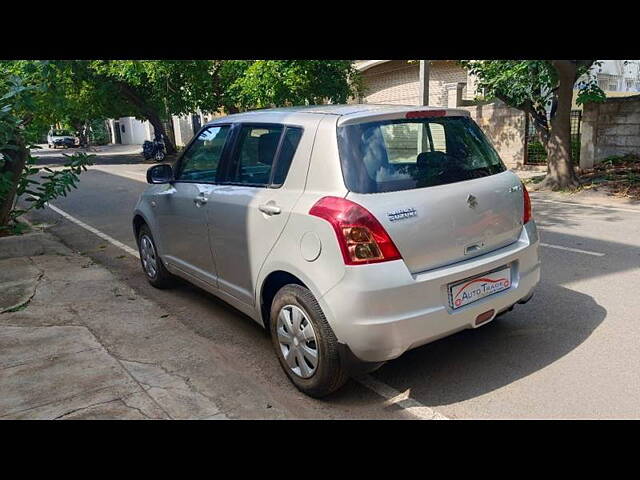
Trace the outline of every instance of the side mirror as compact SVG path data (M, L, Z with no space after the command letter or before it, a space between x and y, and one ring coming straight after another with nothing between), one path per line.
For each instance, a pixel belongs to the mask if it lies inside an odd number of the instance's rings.
M155 165L149 168L146 175L147 181L150 184L163 184L168 183L174 180L172 167L168 164L161 164L159 165Z

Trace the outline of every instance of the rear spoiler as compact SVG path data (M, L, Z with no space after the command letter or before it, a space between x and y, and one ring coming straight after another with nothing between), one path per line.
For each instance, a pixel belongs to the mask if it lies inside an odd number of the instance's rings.
M437 117L446 116L463 116L470 117L469 111L462 109L436 108L432 107L418 107L404 106L394 111L387 111L376 112L375 110L357 113L340 117L337 124L338 127L363 123L404 119Z

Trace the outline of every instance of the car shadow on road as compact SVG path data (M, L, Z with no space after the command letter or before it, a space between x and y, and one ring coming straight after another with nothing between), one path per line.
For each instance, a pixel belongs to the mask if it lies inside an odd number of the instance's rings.
M534 298L525 305L516 305L513 311L498 318L481 328L466 330L408 352L383 366L374 376L401 391L410 389L412 397L429 406L446 405L471 399L508 385L550 365L580 346L607 317L607 310L589 295L574 290L565 285L636 269L638 250L634 245L597 239L555 231L541 231L541 241L550 244L597 252L605 255L597 256L540 246L541 270L541 282L536 288Z
M584 342L606 317L607 311L588 295L557 285L542 283L533 299L525 305L519 305L511 312L497 318L486 326L476 329L467 330L408 352L400 358L385 365L373 375L401 391L411 388L411 397L429 406L446 405L474 398L500 388L525 377L551 364L567 354Z

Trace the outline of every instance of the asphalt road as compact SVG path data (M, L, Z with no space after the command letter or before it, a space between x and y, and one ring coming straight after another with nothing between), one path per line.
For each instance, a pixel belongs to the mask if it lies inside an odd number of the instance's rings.
M640 280L640 210L569 205L550 201L543 194L533 194L534 214L541 231L542 280L532 301L480 328L459 333L406 353L371 375L372 382L412 398L411 402L389 401L354 380L341 391L322 401L307 399L292 387L280 369L267 336L257 324L213 296L186 284L172 291L157 291L147 284L136 259L49 209L34 214L33 219L55 225L50 229L67 244L99 261L143 294L178 315L184 324L236 359L239 374L255 376L256 380L277 392L292 418L411 418L416 405L428 407L450 418L640 418L640 350L638 346L640 298L634 291ZM53 203L56 207L132 248L136 248L131 228L131 212L139 194L146 188L145 172L149 165L139 163L140 156L97 157L97 165L82 175L79 189ZM56 157L49 152L42 162L56 164Z

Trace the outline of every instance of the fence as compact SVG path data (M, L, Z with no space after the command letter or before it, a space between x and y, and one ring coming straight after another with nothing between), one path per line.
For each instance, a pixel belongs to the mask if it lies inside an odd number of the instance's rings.
M524 161L525 165L546 165L547 161L547 154L539 138L532 121L527 114L526 123L526 140L525 157ZM581 132L582 110L572 110L570 119L571 123L571 154L574 164L578 166L580 158Z
M584 112L582 128L580 166L583 169L593 168L595 164L611 156L640 155L640 95L633 96L608 98L602 103L588 103L584 105Z
M507 167L514 168L522 166L526 151L525 132L526 114L520 110L507 106L501 102L497 101L492 103L479 105L457 107L469 111L471 117L480 127L490 140Z

